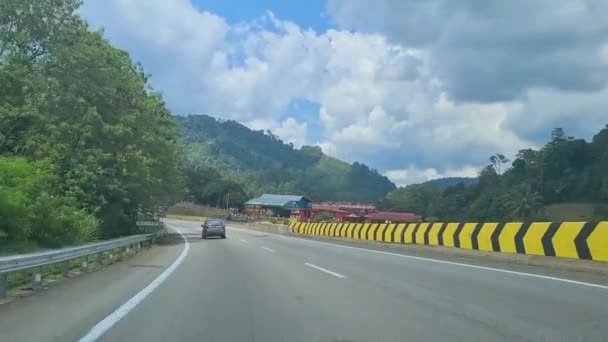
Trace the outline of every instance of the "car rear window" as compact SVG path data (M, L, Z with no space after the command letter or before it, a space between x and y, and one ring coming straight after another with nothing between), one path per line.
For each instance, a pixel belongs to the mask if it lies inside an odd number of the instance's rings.
M223 223L223 221L219 220L208 220L207 224L210 225L222 225Z

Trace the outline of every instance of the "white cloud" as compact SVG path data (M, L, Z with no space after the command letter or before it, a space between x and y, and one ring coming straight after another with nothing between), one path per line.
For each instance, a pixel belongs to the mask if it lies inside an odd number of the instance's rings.
M336 146L332 143L328 141L326 141L318 144L321 148L324 154L331 156L338 156Z
M439 178L450 177L476 177L481 167L475 167L468 165L458 169L448 169L443 172L438 172L435 168L419 169L412 167L406 169L392 170L387 171L385 175L398 186L402 186L419 183Z
M208 85L201 81L207 78L212 67L221 59L218 55L225 43L231 28L222 17L195 8L189 0L174 0L170 1L156 0L86 0L80 12L94 29L103 27L105 35L117 46L128 51L135 60L141 61L147 72L152 73L152 85L162 92L169 105L173 110L182 114L193 112L201 106L199 101L208 90Z
M400 147L399 135L403 133L410 125L406 120L399 121L393 117L388 115L381 106L375 106L369 113L365 119L358 122L355 122L341 130L338 131L328 138L336 144L351 146L364 144L363 145L378 147Z
M598 91L608 85L608 65L602 65L596 50L608 35L608 2L592 0L512 0L506 1L396 0L357 1L347 0L328 0L328 12L336 22L344 28L372 32L380 32L396 43L428 51L434 71L443 81L450 97L462 101L477 101L486 102L518 100L524 97L528 88L545 87L565 91Z
M437 55L447 51L444 42L463 47L476 32L463 32L462 42L447 29L453 25L460 30L467 28L459 21L436 27L430 24L435 14L452 18L451 2L434 0L442 6L438 11L410 13L413 21L401 22L399 6L420 10L415 2L380 0L374 3L336 0L330 1L330 11L341 24L348 25L368 10L372 22L377 12L389 13L391 27L363 33L342 29L333 29L319 33L274 16L270 12L255 21L229 25L223 18L195 7L187 0L86 0L82 13L95 27L104 26L110 40L131 53L151 73L154 87L161 90L170 107L178 114L203 113L240 121L255 129L270 130L286 141L298 145L316 143L325 153L352 161L360 161L386 172L396 183L403 184L444 176L475 175L477 169L470 165L483 165L491 154L502 153L512 157L518 149L535 145L543 141L553 127L560 126L587 137L604 125L608 89L574 90L555 85L560 79L519 82L506 77L508 64L499 63L509 56L492 56L487 49L492 40L483 31L484 52L466 64L445 65L451 72L437 67L439 57L447 63L462 61L462 55ZM511 80L520 96L485 97L480 100L454 100L454 82L463 78L463 85L484 85L483 92L491 92L490 86L506 87L508 94ZM319 113L293 114L288 111L291 104L303 100L319 106ZM579 51L592 51L597 60L607 57L605 41L601 47L591 41ZM576 15L564 15L568 28L576 28L575 23L586 15L586 9L574 6ZM580 83L596 84L605 69L599 66L597 75L586 75ZM502 31L499 42L525 38L516 30L513 37ZM523 61L532 76L539 77L533 64ZM590 25L587 32L603 32L603 25ZM404 39L402 27L412 27L411 35ZM567 51L577 51L578 42L572 42ZM318 129L322 130L313 141L306 140ZM551 29L537 28L541 34L551 34ZM453 69L466 74L453 75ZM586 38L586 30L577 33ZM550 67L563 66L556 62Z
M523 136L543 136L547 141L551 129L555 127L563 127L567 133L585 137L591 132L596 133L608 122L608 115L606 109L608 102L608 87L600 91L594 92L568 92L547 88L534 88L527 91L527 99L515 110L510 111L504 127Z
M272 131L277 135L283 140L287 142L291 143L297 148L299 148L306 143L307 130L308 126L306 122L298 123L294 118L288 118L278 127Z

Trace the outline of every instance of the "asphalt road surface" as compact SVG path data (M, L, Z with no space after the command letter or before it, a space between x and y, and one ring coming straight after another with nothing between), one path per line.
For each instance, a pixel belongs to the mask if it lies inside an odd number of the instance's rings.
M569 282L554 278L550 271L530 274L500 265L476 264L467 267L439 255L433 260L408 256L407 251L393 252L378 251L230 228L227 239L201 240L199 224L169 220L169 224L183 234L188 243L176 234L162 245L128 260L99 271L73 279L27 298L0 306L0 341L58 341L93 340L101 335L101 341L307 341L608 341L608 286L599 279L594 286L582 278L571 277Z

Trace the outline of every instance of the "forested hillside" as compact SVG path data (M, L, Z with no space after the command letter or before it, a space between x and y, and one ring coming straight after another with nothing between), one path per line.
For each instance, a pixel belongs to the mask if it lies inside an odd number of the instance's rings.
M472 185L477 183L477 178L471 177L446 177L442 178L434 179L421 183L438 190L443 190L451 186L458 185L456 184L462 183L465 185Z
M177 140L178 131L172 116L159 96L150 91L144 71L130 59L127 53L115 48L98 32L91 32L78 14L80 2L76 0L23 0L3 2L0 13L0 242L33 241L45 246L55 246L134 233L136 219L159 213L162 208L177 201L182 195L181 160Z
M217 170L229 180L242 184L250 197L266 192L273 193L294 193L306 195L316 201L361 201L365 202L376 201L382 198L390 191L395 190L395 185L376 171L360 163L349 164L323 154L319 147L305 146L299 149L284 143L270 132L254 131L234 121L220 121L205 115L193 115L185 117L178 117L183 133L184 148L189 165L209 167Z
M498 154L489 158L490 164L481 170L477 184L467 186L463 183L448 187L442 190L423 184L411 185L389 193L380 204L383 209L411 211L422 215L429 219L436 219L444 221L494 221L547 219L550 213L554 218L571 220L586 219L608 219L608 126L592 138L591 142L569 136L560 128L556 128L552 133L550 141L541 150L525 149L520 151L512 162L502 155Z

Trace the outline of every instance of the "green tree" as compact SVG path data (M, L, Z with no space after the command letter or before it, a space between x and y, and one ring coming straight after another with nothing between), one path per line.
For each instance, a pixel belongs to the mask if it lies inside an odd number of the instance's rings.
M464 219L480 222L499 222L508 220L509 216L505 209L505 201L500 190L496 187L491 189L487 189L481 192L475 197L472 200L466 211Z
M600 189L600 198L606 201L608 201L608 176L605 176L602 181L602 185Z
M103 38L100 32L90 32L78 14L79 0L35 0L13 1L1 0L0 9L0 154L22 156L33 161L44 161L57 181L50 194L53 198L66 197L87 213L93 213L100 221L103 237L111 237L136 232L135 222L139 217L159 215L165 207L181 198L182 181L181 172L182 158L178 143L178 132L174 119L159 96L151 92L141 66L132 62L128 54L113 47Z
M537 192L533 191L530 185L526 184L522 184L521 186L513 191L509 192L506 196L505 206L509 211L513 219L525 221L530 221L536 217L542 207L542 196Z
M584 140L566 136L565 132L560 127L553 130L551 141L540 150L543 162L543 178L541 194L547 203L552 203L570 201L579 201L589 197L590 185L585 183L591 180L589 176L585 174L591 170L584 170L592 165L594 157L593 152L588 143Z
M388 194L385 200L379 203L379 208L385 210L408 212L414 213L424 217L431 216L435 216L434 208L436 207L436 202L440 195L440 192L428 186L419 184L414 184L396 190Z
M234 208L241 208L249 198L242 185L236 182L224 179L220 173L216 170L208 167L194 166L190 165L185 170L187 192L186 199L201 205L208 205L220 207L228 206Z
M430 214L438 218L443 221L459 221L464 219L464 215L463 208L466 208L468 200L467 195L467 189L462 182L447 188L442 192L441 196L438 196L436 203L432 206L433 210Z
M83 210L79 210L71 199L58 195L53 194L57 179L50 171L46 163L38 162L29 162L22 158L12 158L0 157L0 231L7 235L9 240L16 241L33 240L44 246L52 247L79 242L90 241L99 238L99 224L96 218Z
M492 189L498 186L500 181L500 176L492 165L488 165L479 172L479 180L478 185L480 189Z

